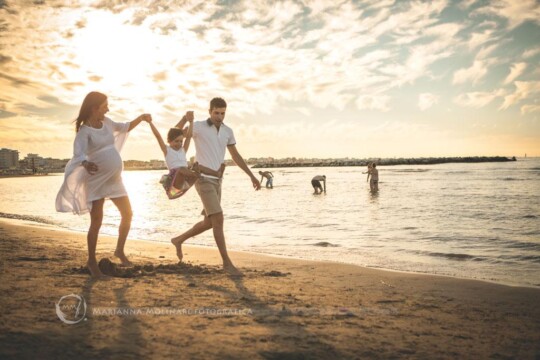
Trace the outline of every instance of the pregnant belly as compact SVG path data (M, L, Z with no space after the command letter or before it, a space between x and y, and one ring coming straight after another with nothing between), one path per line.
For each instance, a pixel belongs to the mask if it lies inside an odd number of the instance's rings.
M94 162L98 166L98 170L95 175L100 175L100 177L114 178L120 177L123 167L123 163L119 153L115 148L110 148L99 153L89 157L89 161Z

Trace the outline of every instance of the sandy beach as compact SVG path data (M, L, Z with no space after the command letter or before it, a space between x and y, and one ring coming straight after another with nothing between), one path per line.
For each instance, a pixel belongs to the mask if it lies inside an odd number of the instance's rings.
M134 271L118 270L120 276L104 281L92 281L83 269L86 258L86 234L63 231L47 226L30 226L21 222L0 220L0 263L1 279L0 358L86 358L109 357L134 358L219 358L282 359L341 358L361 359L414 358L458 358L462 359L507 358L533 359L540 357L540 289L507 286L471 280L385 271L327 262L312 262L235 252L230 256L246 275L241 278L232 278L221 272L218 252L212 248L185 247L185 265L177 266L173 246L129 239L125 250L137 266ZM102 236L98 244L98 258L112 257L116 239ZM78 313L69 311L70 300L80 305Z

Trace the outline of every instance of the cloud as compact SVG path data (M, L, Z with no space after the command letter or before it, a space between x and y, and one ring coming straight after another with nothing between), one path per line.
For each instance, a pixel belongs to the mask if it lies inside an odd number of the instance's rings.
M511 94L504 97L504 103L498 108L503 110L515 104L516 104L522 100L527 99L531 95L540 92L540 81L527 81L529 82L521 81L515 81L514 83L516 90Z
M532 104L528 105L523 105L520 110L522 115L524 115L535 112L540 112L540 105Z
M3 56L5 55L0 54L0 64L9 62L13 60L12 57L8 56Z
M12 86L19 87L25 85L29 85L31 84L28 80L17 77L12 76L2 73L0 73L0 79L2 78L9 81L10 82Z
M423 93L419 95L418 106L421 111L424 111L428 109L433 106L433 105L438 103L440 97L436 95L429 93Z
M457 2L457 5L460 9L465 10L469 8L476 3L477 3L478 0L463 0Z
M497 0L490 3L486 6L478 9L478 12L490 15L495 15L499 17L504 18L508 21L508 26L511 30L525 22L530 21L537 23L540 23L540 4L535 0Z
M86 19L83 18L76 22L75 26L79 29L81 29L85 27L87 23Z
M92 75L88 77L88 79L94 82L98 82L102 80L103 78L99 76L93 75Z
M158 82L163 81L167 79L167 72L165 71L161 71L163 72L160 72L153 74L153 81Z
M488 56L492 54L496 49L502 47L500 46L504 45L505 41L499 41L498 39L499 42L495 44L485 46L480 49L476 55L475 60L484 60L488 59Z
M527 49L523 54L523 58L526 59L531 58L539 54L540 52L540 47L538 47L531 49Z
M358 109L362 110L364 109L368 110L372 110L389 111L390 109L388 104L390 100L390 96L386 95L363 95L358 97L355 103Z
M511 66L510 72L509 74L504 81L504 84L509 84L511 83L523 73L527 67L527 63L516 63Z
M467 43L468 49L473 50L491 41L495 40L497 40L493 38L495 33L495 29L487 29L486 31L480 32L471 33L469 41Z
M497 98L503 96L503 90L497 90L492 92L472 92L461 94L454 98L454 103L460 106L467 107L481 108L487 105Z
M15 113L3 110L0 110L0 118L7 118L16 116L17 114Z
M475 60L472 66L468 68L464 68L460 69L454 73L453 80L453 84L461 84L467 82L471 82L475 84L483 78L488 72L487 61L479 60Z

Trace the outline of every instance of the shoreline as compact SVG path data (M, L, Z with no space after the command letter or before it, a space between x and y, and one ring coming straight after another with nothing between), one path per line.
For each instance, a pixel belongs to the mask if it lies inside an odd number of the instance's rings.
M234 251L233 259L246 275L239 279L230 278L221 271L217 249L186 247L185 256L191 265L174 271L174 254L168 245L141 241L129 241L125 250L135 263L160 265L172 271L146 273L134 278L115 278L105 281L92 281L77 269L85 262L85 235L60 230L16 225L0 221L2 271L4 278L0 289L11 294L2 298L1 305L8 316L0 324L0 356L5 357L29 357L37 351L45 357L70 358L76 355L88 358L99 356L156 357L178 357L181 348L181 357L218 358L225 356L254 359L301 358L386 358L391 357L448 358L509 357L533 358L540 353L540 324L529 319L540 319L540 310L536 305L540 290L485 283L480 281L393 272L332 263L277 258ZM67 294L81 294L89 307L86 321L74 325L63 324L54 312L54 303ZM98 243L98 257L110 256L114 250L115 238L103 236ZM180 315L179 310L213 309L214 313ZM219 315L220 310L249 311L249 315ZM151 314L143 314L144 309L152 309Z
M461 277L452 275L431 273L418 271L411 271L381 267L367 266L353 263L331 260L313 259L305 258L261 252L245 250L233 250L229 249L229 253L241 253L256 256L270 257L278 259L286 259L296 261L301 261L316 262L340 265L355 266L364 269L368 269L423 276L431 276L448 278L460 280L466 280L483 282L497 285L520 288L540 289L540 286L531 285L508 282L468 277ZM80 235L85 235L87 231L64 228L56 224L42 221L37 221L31 217L25 216L15 215L12 217L0 217L0 223L5 222L9 224L34 227L39 228L46 228L57 231L63 231L69 233ZM169 242L165 241L156 241L152 240L128 238L127 246L131 240L144 243L149 245L154 244L165 245L170 248L171 253L174 250ZM206 249L212 251L216 251L216 247L212 245L186 244L186 248L195 248ZM112 237L112 235L100 234L99 237ZM0 215L6 215L1 212Z
M0 174L0 178L10 178L27 177L36 177L49 176L49 173L44 173L40 174ZM50 173L53 174L57 174L55 173Z
M233 250L229 249L229 253L240 253L257 256L266 256L279 259L285 259L297 261L319 262L340 265L355 266L360 268L424 276L431 276L449 278L461 280L465 280L476 281L511 287L524 288L540 289L540 286L531 285L469 277L461 277L453 275L441 274L417 271L411 271L381 267L368 266L347 262L343 262L332 260L317 259L297 257L292 256L245 250ZM30 217L17 215L13 217L0 217L0 223L4 221L9 224L34 227L39 228L47 228L53 230L82 235L86 235L86 230L77 230L65 228L53 223L38 221ZM128 238L127 245L131 241L141 242L150 245L155 244L170 246L170 251L174 251L171 245L168 241L160 241L141 239ZM191 247L216 251L215 245L186 244L187 249ZM100 234L100 237L113 237L112 235L104 234Z
M0 358L32 358L38 352L42 358L105 357L143 358L230 358L253 359L304 358L470 358L536 358L540 353L540 309L537 305L540 290L430 275L400 273L336 263L286 259L250 253L234 252L231 257L246 276L239 278L228 277L222 270L217 249L185 247L186 265L177 265L174 252L169 245L144 241L127 241L126 254L142 269L132 277L93 281L81 268L86 260L86 236L53 228L13 224L3 219L0 223L0 268L3 278L0 289L5 294L0 301L5 314L0 323ZM84 301L84 313L78 323L71 325L63 322L54 309L67 296L80 296ZM116 241L113 237L101 236L98 243L98 258L112 256Z

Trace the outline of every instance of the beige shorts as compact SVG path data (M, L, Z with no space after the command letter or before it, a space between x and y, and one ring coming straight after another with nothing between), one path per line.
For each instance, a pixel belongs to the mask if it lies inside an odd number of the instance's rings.
M221 180L208 178L203 177L195 183L195 187L198 193L203 204L204 208L201 213L203 215L208 216L222 212L221 204Z

